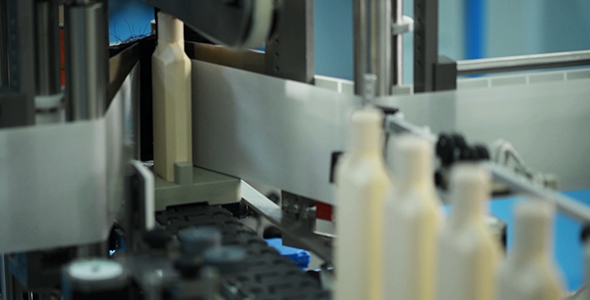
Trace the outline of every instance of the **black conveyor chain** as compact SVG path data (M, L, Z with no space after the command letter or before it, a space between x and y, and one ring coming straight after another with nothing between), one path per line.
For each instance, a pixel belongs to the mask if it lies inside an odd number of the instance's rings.
M280 255L278 251L268 246L265 241L226 210L218 207L199 205L186 206L172 207L157 214L157 221L171 233L175 235L182 229L189 227L210 226L218 228L222 233L223 237L222 241L223 245L239 246L247 250L248 256L248 267L237 276L237 285L241 292L257 300L330 300L330 293L321 289L320 284L315 280L307 275L290 260Z

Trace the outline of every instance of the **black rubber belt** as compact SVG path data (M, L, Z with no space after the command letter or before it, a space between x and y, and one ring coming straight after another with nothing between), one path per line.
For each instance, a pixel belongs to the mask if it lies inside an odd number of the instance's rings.
M265 241L226 210L218 207L198 205L172 207L157 214L157 221L171 233L175 235L182 229L190 227L210 226L219 228L223 235L222 245L240 246L248 251L248 265L244 272L240 273L236 278L235 286L239 288L240 292L257 300L330 300L330 293L321 289L320 284L297 267L293 261L280 255L278 251L268 246Z

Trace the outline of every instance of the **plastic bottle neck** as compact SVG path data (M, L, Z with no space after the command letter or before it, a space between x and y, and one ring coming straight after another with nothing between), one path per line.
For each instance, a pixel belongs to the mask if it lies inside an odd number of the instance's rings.
M183 22L176 18L163 12L158 12L158 41L165 43L180 43L184 48L184 26Z
M354 156L375 156L382 157L383 141L383 131L382 127L383 115L381 111L370 107L365 107L353 113L352 120L351 154Z
M390 150L393 164L393 173L398 185L400 189L421 188L433 187L433 170L434 162L433 145L421 138L410 135L404 135L396 138Z
M474 165L461 165L456 167L451 176L451 195L454 203L452 218L454 224L459 225L475 222L483 222L488 208L488 203L490 188L490 176L488 172Z
M535 257L544 256L548 257L551 251L553 218L553 208L549 205L538 200L539 203L530 202L521 204L516 210L515 238L514 255L523 260L531 259Z

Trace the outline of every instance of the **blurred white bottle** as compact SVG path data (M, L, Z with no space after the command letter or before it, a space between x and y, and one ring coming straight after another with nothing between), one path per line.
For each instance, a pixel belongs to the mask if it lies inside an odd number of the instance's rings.
M387 196L386 201L384 236L384 259L385 263L384 278L384 299L423 300L434 300L435 294L437 243L441 225L440 211L441 203L434 186L434 160L433 145L429 142L413 135L404 135L395 139L389 152L392 159L394 182Z
M501 268L498 280L497 300L561 300L564 295L563 281L554 261L552 253L553 240L552 236L554 213L552 205L538 201L533 202L527 201L517 206L516 210L514 247Z
M154 169L156 174L168 181L174 181L174 164L178 162L184 162L192 163L192 137L191 82L191 62L185 52L184 37L184 26L183 22L163 12L158 12L158 44L152 58L153 110L154 134Z
M337 166L336 181L337 186L336 227L337 235L335 253L336 288L335 295L335 300L382 300L382 259L383 241L382 236L385 194L389 187L389 179L383 159L383 115L380 110L370 107L365 107L353 113L352 120L352 138L348 151Z
M442 300L495 300L496 277L500 260L499 254L500 248L499 242L494 238L486 224L485 218L490 193L491 179L489 172L475 165L463 164L455 167L451 173L450 186L451 200L453 205L452 212L441 233L439 244L439 249L437 285L437 299Z

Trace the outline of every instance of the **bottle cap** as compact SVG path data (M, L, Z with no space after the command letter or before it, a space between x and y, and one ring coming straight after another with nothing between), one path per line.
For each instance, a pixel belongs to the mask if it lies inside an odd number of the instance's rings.
M463 220L472 217L483 216L485 212L491 189L491 177L489 172L478 165L466 163L455 166L451 173L450 186L452 201L454 205L453 216L457 216L458 220Z
M182 41L184 40L184 23L178 19L162 11L158 12L158 19L157 23L158 31L158 40L162 42L167 42L172 43Z

